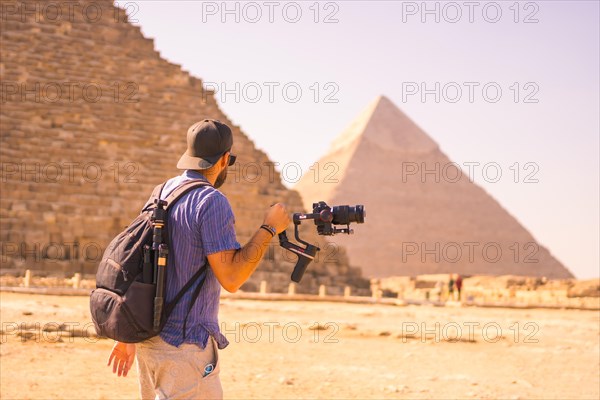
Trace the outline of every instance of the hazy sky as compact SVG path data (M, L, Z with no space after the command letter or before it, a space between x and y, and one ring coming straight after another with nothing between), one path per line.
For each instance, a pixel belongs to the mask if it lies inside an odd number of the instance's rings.
M380 94L386 95L433 138L449 158L463 166L470 162L482 163L471 178L487 190L544 245L579 278L599 277L599 108L599 10L598 1L472 2L399 1L285 2L121 1L147 37L153 38L162 56L203 79L207 87L218 88L217 99L225 113L250 136L257 146L282 165L297 162L304 172L326 152L331 142L365 106ZM503 173L499 181L482 173L483 166L494 164ZM288 186L295 184L291 173Z

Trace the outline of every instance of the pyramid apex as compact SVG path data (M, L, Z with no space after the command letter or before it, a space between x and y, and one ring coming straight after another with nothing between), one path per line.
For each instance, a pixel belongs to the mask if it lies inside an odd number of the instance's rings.
M395 106L394 104L387 96L383 95L379 95L370 103L369 108L373 107L373 111L376 108L387 105L391 104Z
M376 98L376 103L386 102L390 102L391 104L391 101L387 96L383 95L378 95Z
M342 134L337 137L332 144L331 151L340 150L354 144L358 140L370 142L387 150L407 152L427 152L437 149L438 145L407 116L385 95L378 95L363 111Z

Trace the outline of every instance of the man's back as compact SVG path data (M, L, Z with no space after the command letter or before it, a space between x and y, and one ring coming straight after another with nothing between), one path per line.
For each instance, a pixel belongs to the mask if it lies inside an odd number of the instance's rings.
M166 275L166 302L170 301L200 267L206 262L206 256L220 251L241 248L236 239L234 227L235 220L230 204L223 194L211 186L206 186L192 191L183 196L170 210L167 223L170 250ZM185 343L198 343L202 348L206 346L209 336L213 336L221 349L229 344L225 337L220 333L218 323L218 310L221 285L209 267L199 296L190 312L186 325ZM184 342L183 331L184 321L196 284L184 294L175 308L160 335L164 341L174 346L178 346ZM186 171L181 175L170 179L165 185L160 198L166 198L170 192L186 180L193 179L206 179L197 171Z

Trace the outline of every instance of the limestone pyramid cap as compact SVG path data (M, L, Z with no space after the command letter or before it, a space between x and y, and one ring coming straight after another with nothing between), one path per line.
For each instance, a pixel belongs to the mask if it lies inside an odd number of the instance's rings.
M386 150L408 152L429 152L437 149L438 145L390 100L385 95L380 95L366 107L338 137L333 141L330 151L335 152L351 146L358 140L365 140Z

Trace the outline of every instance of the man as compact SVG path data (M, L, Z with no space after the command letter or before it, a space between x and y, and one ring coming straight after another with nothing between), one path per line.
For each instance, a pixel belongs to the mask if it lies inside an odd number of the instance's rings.
M448 288L449 294L448 300L450 301L454 301L454 287L455 283L454 276L455 275L451 274L449 276Z
M140 394L143 399L205 399L222 398L217 349L223 349L229 342L220 332L218 322L220 287L234 293L253 273L273 237L287 228L291 220L283 204L275 204L266 212L263 223L256 231L248 243L242 248L236 239L233 212L227 199L218 189L226 180L228 167L236 161L231 152L233 138L230 127L216 120L205 119L191 126L187 133L187 150L178 161L177 168L185 171L165 184L161 198L166 198L169 193L183 182L190 179L205 179L212 185L196 189L183 196L169 211L168 226L170 249L166 278L166 299L168 303L192 276L207 260L210 266L198 298L185 322L185 319L195 285L180 300L159 335L137 344L116 343L109 357L108 366L113 361L113 372L126 377L137 354ZM253 256L245 258L246 251Z
M456 279L455 285L457 290L458 297L458 301L461 301L462 286L463 280L461 275L458 275Z

